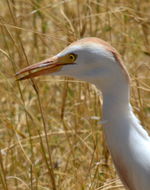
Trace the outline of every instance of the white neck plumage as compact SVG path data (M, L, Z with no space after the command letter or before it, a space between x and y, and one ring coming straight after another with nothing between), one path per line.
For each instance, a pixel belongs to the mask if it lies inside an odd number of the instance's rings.
M145 165L149 165L150 155L149 157L150 150L147 149L145 152L145 147L150 145L150 139L146 131L143 129L138 120L132 112L132 108L130 104L130 89L129 84L124 75L119 75L123 78L117 76L118 80L113 81L109 87L110 88L101 88L102 93L103 97L103 121L105 121L103 126L107 144L112 156L113 161L115 165L119 175L127 189L132 190L149 190L149 183L145 182L145 178L147 174L146 172ZM146 161L144 159L148 159L148 164L142 164ZM141 174L141 170L145 172L143 176ZM142 179L139 183L138 179ZM143 159L143 155L146 157Z
M118 79L115 83L115 85L113 87L106 90L102 90L103 100L103 116L105 120L108 119L112 118L112 117L116 119L121 115L127 115L125 114L129 111L130 105L130 93L129 84L125 81L123 82L119 80Z

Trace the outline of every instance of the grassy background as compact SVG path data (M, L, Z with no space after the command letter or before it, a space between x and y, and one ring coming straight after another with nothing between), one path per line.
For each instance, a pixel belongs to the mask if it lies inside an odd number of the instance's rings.
M137 0L133 1L129 0L62 0L1 0L0 3L0 149L0 189L5 190L46 190L50 189L57 190L103 190L124 189L119 180L106 147L102 131L102 126L99 124L97 119L101 117L101 103L97 91L94 86L81 82L66 78L62 78L47 76L38 78L33 81L16 82L13 77L16 71L24 67L56 54L74 40L89 36L94 36L99 37L109 42L120 52L127 67L130 73L132 90L131 97L131 101L134 111L139 118L146 129L150 131L150 104L149 100L150 84L150 67L149 63L150 55L150 1L146 0Z

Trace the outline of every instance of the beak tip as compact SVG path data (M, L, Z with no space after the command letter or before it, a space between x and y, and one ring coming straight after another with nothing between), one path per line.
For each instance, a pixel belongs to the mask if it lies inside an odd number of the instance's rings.
M27 79L35 77L40 75L44 75L50 72L52 71L50 70L54 70L55 71L57 66L60 66L56 64L56 60L54 58L52 59L47 59L43 61L33 65L31 65L21 70L20 71L15 73L16 81L26 80Z
M16 82L23 80L20 78L16 78L15 81L18 81Z

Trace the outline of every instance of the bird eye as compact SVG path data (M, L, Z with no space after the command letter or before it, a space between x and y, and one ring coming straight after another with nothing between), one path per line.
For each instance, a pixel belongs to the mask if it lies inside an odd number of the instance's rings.
M71 61L75 61L77 57L78 56L72 53L70 55L69 53L69 58Z

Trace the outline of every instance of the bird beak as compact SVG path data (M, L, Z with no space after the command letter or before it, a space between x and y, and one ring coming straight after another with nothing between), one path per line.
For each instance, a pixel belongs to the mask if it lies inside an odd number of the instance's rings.
M44 75L58 71L62 68L63 65L66 65L70 63L61 63L61 62L58 57L53 57L49 59L47 59L45 60L35 64L29 66L23 69L16 73L17 80L23 80L31 78L42 75Z

